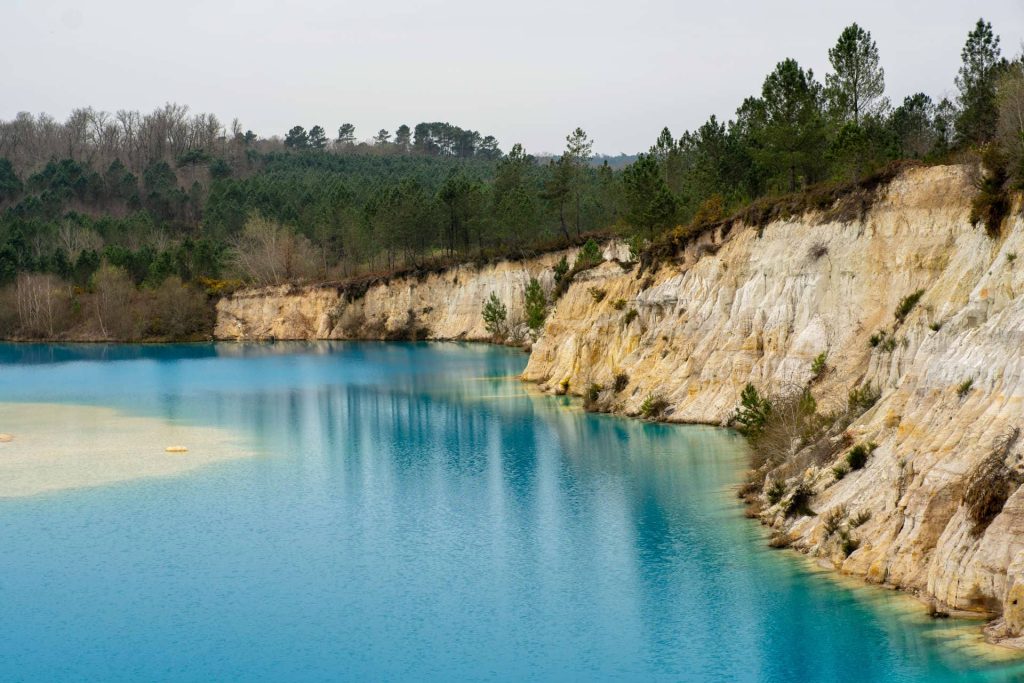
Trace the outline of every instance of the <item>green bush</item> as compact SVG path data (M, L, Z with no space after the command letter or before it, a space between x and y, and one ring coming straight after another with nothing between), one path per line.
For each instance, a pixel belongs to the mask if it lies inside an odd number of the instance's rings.
M668 406L668 401L661 396L656 394L649 394L642 403L639 410L642 417L650 419L655 419L661 416L664 411Z
M866 464L869 457L877 446L871 442L855 445L846 455L846 462L850 469L854 471L862 469Z
M812 489L805 483L801 482L794 490L786 504L784 512L787 517L794 516L809 516L814 514L809 505L810 501L814 494Z
M569 266L566 257L564 255L553 268L554 283L559 284L565 277L569 270Z
M966 397L970 392L973 387L973 378L969 378L958 385L957 390L958 398L962 399Z
M592 239L588 239L578 253L574 266L574 270L579 271L589 267L595 266L601 263L603 259L599 245Z
M861 386L854 388L848 394L847 412L856 417L866 412L877 403L881 395L881 389L869 382Z
M925 289L920 289L904 297L899 303L895 311L895 318L902 323L923 296L925 292Z
M826 536L831 536L839 530L846 519L848 514L847 509L843 504L832 509L824 516L823 523Z
M592 298L595 303L600 303L605 298L606 294L606 290L601 288L593 287L589 287L588 292Z
M856 528L861 526L869 521L871 517L871 512L867 510L864 510L850 518L849 523L850 528Z
M614 310L620 311L625 309L626 304L626 300L622 298L618 298L613 301L611 305Z
M631 309L625 313L623 317L623 325L627 326L638 316L638 312L634 309Z
M823 374L827 368L827 353L824 351L817 356L812 360L811 369L812 376L815 380Z
M786 491L784 484L778 480L774 480L766 491L766 495L771 505L774 505L779 503L785 495Z
M837 481L842 480L850 471L849 465L843 464L838 464L832 467L832 471Z
M997 145L991 144L985 146L982 151L982 165L984 174L980 182L979 190L972 203L970 218L972 225L983 224L989 236L995 238L1000 234L1002 222L1009 213L1011 206L1010 195L1007 191L1009 175L1005 157Z

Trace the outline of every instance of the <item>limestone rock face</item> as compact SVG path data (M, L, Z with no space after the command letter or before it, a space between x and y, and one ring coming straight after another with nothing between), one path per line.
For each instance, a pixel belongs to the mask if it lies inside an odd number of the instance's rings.
M765 388L808 384L812 359L826 352L829 369L813 389L822 408L841 407L852 387L869 382L882 389L882 399L848 429L852 438L879 444L865 468L836 481L829 468L815 476L814 516L779 522L802 549L828 555L822 544L822 516L838 506L871 516L856 532L861 547L836 561L842 570L935 597L940 606L993 614L1005 611L1010 633L1019 634L1024 625L1022 574L1008 575L1008 568L1024 548L1024 491L1012 495L999 515L977 537L962 502L968 472L992 451L996 440L1024 422L1024 272L1014 256L1024 252L1024 223L1017 212L996 241L968 221L972 185L962 166L912 170L895 180L860 221L827 224L813 216L770 224L762 232L734 227L732 234L706 237L674 263L651 275L621 274L606 266L591 273L609 293L600 305L588 301L583 283L572 285L535 345L524 377L552 390L560 386L579 393L593 383L608 387L616 373L629 376L627 388L607 397L613 410L635 415L645 398L653 393L669 401L669 421L723 423L728 420L746 383ZM902 323L894 313L902 298L920 289L924 295ZM636 313L627 317L606 302L621 296ZM872 346L869 338L882 329L891 341ZM972 385L962 396L958 389L969 379Z
M524 292L531 277L537 277L546 288L552 287L552 267L563 256L573 257L573 252L559 252L519 262L507 261L480 267L465 265L421 277L400 277L371 286L363 295L350 299L338 288L325 285L298 287L286 285L241 291L218 302L215 335L218 339L242 340L377 339L399 338L487 340L490 336L484 327L481 311L483 302L494 292L508 306L510 320L522 320Z
M813 486L812 516L770 520L801 549L832 559L840 570L933 597L937 606L999 615L1004 636L1019 636L1024 628L1024 491L1015 491L992 522L980 529L969 519L963 501L969 472L993 452L995 442L1024 423L1024 265L1024 220L1018 203L996 240L968 221L973 190L969 168L949 166L909 170L893 181L859 219L832 223L815 214L769 224L762 230L741 226L702 237L672 262L645 272L609 261L579 274L554 307L532 352L523 377L549 391L582 394L594 383L603 387L599 401L607 410L635 416L648 396L664 399L668 421L723 424L731 417L744 384L765 388L808 385L813 358L825 352L829 369L812 386L821 410L844 407L849 389L869 382L882 390L881 399L847 428L849 439L878 444L865 467L836 481L829 464L800 475ZM348 303L328 288L258 290L240 293L218 304L217 336L230 339L386 337L389 331L419 324L437 339L486 339L479 308L492 290L519 316L525 283L534 275L550 286L551 268L562 254L550 254L530 261L458 268L420 279L402 279L370 289L363 298ZM849 554L824 541L824 516L840 506L866 520L852 531L860 545ZM901 299L921 289L924 294L902 322L894 316ZM1007 454L1008 464L1018 466L1023 440ZM871 336L886 332L873 346Z

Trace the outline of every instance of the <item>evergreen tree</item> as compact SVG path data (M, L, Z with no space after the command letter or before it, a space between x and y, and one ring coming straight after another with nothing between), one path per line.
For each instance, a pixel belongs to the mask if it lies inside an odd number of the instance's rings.
M498 338L504 338L508 332L507 321L508 311L504 303L497 297L496 293L492 292L487 300L483 303L482 310L482 315L486 330L492 335Z
M855 23L843 29L836 44L828 53L833 72L827 75L825 93L830 112L841 120L854 122L859 125L864 115L881 114L887 105L884 95L884 69L880 66L878 49L870 34Z
M501 151L498 145L498 141L493 135L489 135L482 138L476 148L476 155L481 158L489 160L495 160L501 158Z
M308 146L312 149L321 150L326 148L327 144L327 139L325 131L320 125L315 125L309 130L308 137Z
M459 245L468 246L470 241L469 226L473 206L472 195L479 189L463 173L453 169L438 192L438 198L446 209L447 216L445 238L448 254L454 254Z
M390 141L391 135L389 131L385 129L380 129L373 139L373 143L377 146L384 146L388 145Z
M557 160L550 160L547 169L547 178L540 196L553 208L557 210L560 230L564 238L568 241L570 236L565 214L566 203L570 199L573 187L573 179L574 169L568 155L564 155Z
M825 147L824 126L821 109L821 86L815 81L811 70L803 70L794 59L787 59L778 64L776 68L764 81L760 102L750 103L754 138L759 148L755 153L761 158L762 164L779 179L785 178L789 191L796 191L799 181L812 182L820 176Z
M998 117L996 98L996 83L1000 69L1007 63L1002 59L999 45L1000 39L993 32L991 24L980 18L975 27L969 34L961 54L963 63L955 80L959 93L958 97L959 111L955 125L955 138L958 145L980 144L988 141L994 133Z
M673 193L677 193L681 190L683 179L682 155L668 127L664 127L655 143L650 149L650 153L656 160L667 186Z
M22 183L15 172L12 164L8 158L0 158L0 202L16 198L22 192Z
M284 141L284 145L292 149L303 150L309 148L309 136L305 129L301 126L295 126L287 132Z
M933 120L933 125L936 135L934 154L941 156L947 153L951 148L954 142L957 113L957 107L947 98L943 98L935 108Z
M345 147L354 145L355 141L355 126L350 123L344 123L339 127L338 132L337 143L341 146Z
M895 155L900 158L922 158L936 148L937 136L933 123L936 108L930 97L923 93L917 93L905 98L902 104L892 112L888 124L892 134Z
M537 278L533 277L530 280L525 291L525 299L524 306L526 317L526 324L533 333L536 336L542 328L548 312L548 304L547 299Z
M626 216L631 225L641 230L646 230L652 238L656 233L669 228L675 223L676 203L660 172L656 158L649 154L640 154L635 162L624 171L623 178L627 208Z
M401 124L395 132L395 145L403 152L408 152L411 144L411 131L408 125Z
M574 200L575 210L575 226L577 237L581 236L581 222L584 176L587 170L592 153L593 143L582 128L578 127L566 137L567 145L563 156L570 171L570 191Z

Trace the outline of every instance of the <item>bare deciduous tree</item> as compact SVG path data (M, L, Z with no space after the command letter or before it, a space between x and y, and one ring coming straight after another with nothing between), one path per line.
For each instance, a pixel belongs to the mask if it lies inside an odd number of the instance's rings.
M70 293L67 285L63 283L55 275L34 273L22 273L18 276L15 286L20 332L28 336L45 336L51 338L65 329L67 325L70 306Z
M307 279L318 273L318 255L309 240L274 221L255 215L248 219L241 235L235 240L231 250L231 257L234 268L242 278L260 285L267 285Z
M137 322L133 313L132 301L136 293L135 287L125 271L121 268L104 264L93 276L93 287L92 308L99 335L106 339L128 340L138 337Z

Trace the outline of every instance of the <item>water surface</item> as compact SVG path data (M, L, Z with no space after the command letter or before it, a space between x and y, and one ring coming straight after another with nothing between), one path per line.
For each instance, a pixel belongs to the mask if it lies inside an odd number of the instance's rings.
M103 405L132 414L236 430L257 454L177 476L0 501L0 680L508 680L869 681L1016 680L1022 670L981 659L951 641L977 632L977 625L926 620L901 597L877 589L851 589L807 568L792 553L767 550L760 527L744 518L732 491L744 459L742 443L729 432L703 427L672 427L585 414L569 401L536 394L514 379L526 356L506 349L451 344L323 344L132 346L0 346L0 400Z

